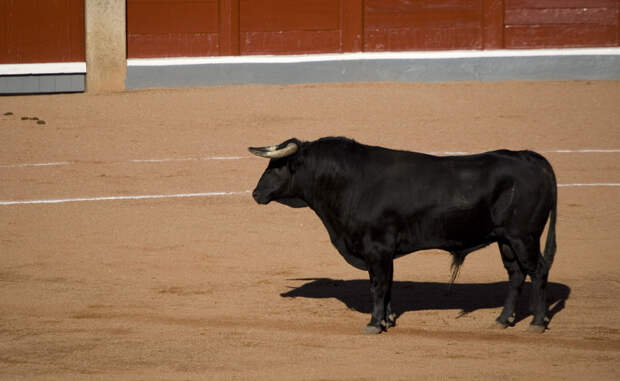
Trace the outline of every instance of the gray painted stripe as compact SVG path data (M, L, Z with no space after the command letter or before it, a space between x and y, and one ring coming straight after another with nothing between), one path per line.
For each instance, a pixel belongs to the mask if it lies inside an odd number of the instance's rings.
M85 90L85 74L45 74L41 75L12 75L0 76L0 94L22 94L45 93L70 92L81 92Z
M491 56L444 58L415 58L381 59L363 58L356 60L341 60L301 62L262 62L212 63L192 64L188 61L181 64L163 65L141 65L138 61L128 66L126 84L128 89L250 84L281 84L347 82L371 82L380 81L413 82L474 81L534 80L620 80L620 54L584 55L565 55L517 56L513 57Z

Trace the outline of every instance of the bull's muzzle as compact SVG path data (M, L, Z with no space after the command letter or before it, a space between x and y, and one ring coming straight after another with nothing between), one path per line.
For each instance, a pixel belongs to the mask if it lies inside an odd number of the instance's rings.
M259 204L268 204L270 200L259 192L258 189L255 189L252 193L252 195L255 201Z

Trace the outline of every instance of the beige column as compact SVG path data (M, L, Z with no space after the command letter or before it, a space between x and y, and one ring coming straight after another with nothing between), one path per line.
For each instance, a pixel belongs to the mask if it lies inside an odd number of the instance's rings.
M86 38L86 62L87 66L86 83L86 91L94 93L121 91L125 90L126 66L126 0L85 0Z

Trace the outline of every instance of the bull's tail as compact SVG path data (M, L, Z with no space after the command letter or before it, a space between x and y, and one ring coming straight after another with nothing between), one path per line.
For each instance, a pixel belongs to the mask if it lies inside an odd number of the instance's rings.
M543 253L543 257L548 272L550 269L554 259L557 247L556 242L557 201L557 180L553 168L546 158L539 154L531 151L522 151L523 156L528 160L541 166L545 175L548 177L548 185L550 186L551 198L551 206L548 219L549 221L547 235Z
M556 231L557 209L557 182L551 166L549 164L549 172L551 177L552 183L552 187L551 191L552 193L551 208L549 218L549 222L547 235L544 250L543 257L547 267L549 271L554 260L555 254L557 249L556 240Z

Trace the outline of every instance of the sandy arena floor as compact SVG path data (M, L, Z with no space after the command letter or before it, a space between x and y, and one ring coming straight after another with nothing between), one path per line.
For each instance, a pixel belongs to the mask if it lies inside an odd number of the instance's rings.
M400 84L341 84L282 86L246 86L144 91L94 96L88 94L0 97L0 379L34 380L125 379L131 380L244 379L252 380L499 379L612 380L620 375L620 185L620 149L620 82L508 82L500 83ZM559 183L558 252L550 276L551 323L543 335L528 334L527 286L516 326L500 331L488 329L502 307L507 277L495 245L468 256L453 294L447 295L451 256L439 251L424 251L395 261L394 307L399 314L398 326L376 337L360 334L370 314L368 275L348 265L331 245L324 228L310 210L255 204L249 193L268 162L249 155L246 146L276 144L288 138L313 139L328 135L344 135L365 143L426 152L478 152L495 148L532 149L543 153L555 167ZM7 204L7 201L38 201L33 204ZM608 152L579 152L584 149L612 150ZM199 197L179 197L194 193L208 193ZM52 199L73 202L40 203ZM21 117L38 117L43 124ZM208 192L237 192L225 196ZM151 196L142 200L124 196Z

